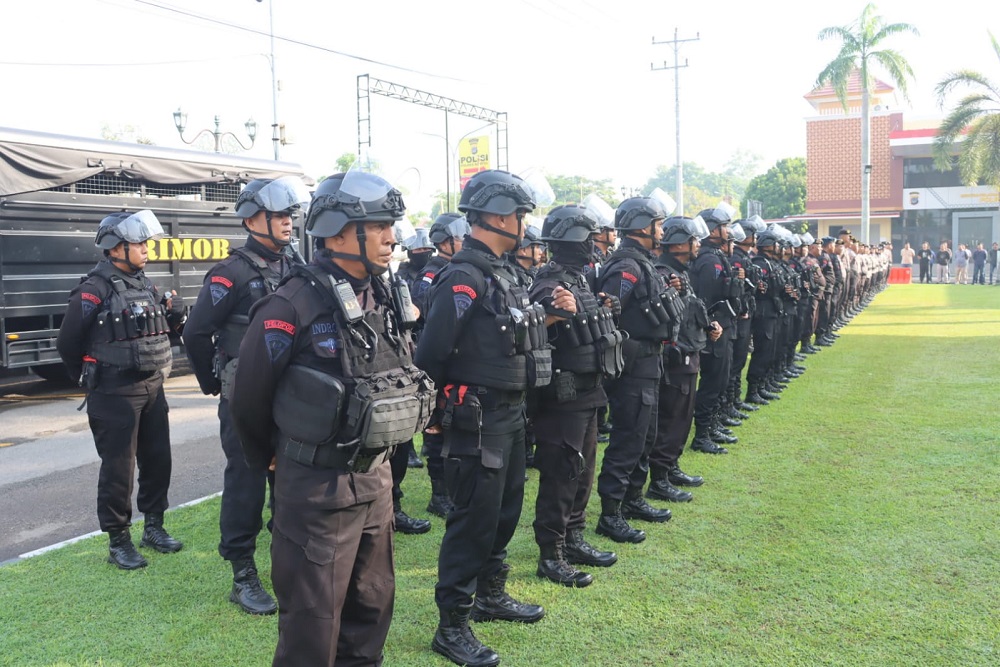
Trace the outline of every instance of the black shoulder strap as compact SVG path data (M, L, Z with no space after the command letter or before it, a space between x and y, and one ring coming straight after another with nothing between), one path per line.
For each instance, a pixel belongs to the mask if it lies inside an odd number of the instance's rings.
M240 257L254 268L269 287L272 292L277 288L281 281L280 276L273 271L259 254L243 246L232 250L231 254Z
M469 264L475 267L481 271L485 277L491 277L497 284L504 293L508 292L513 282L512 276L506 276L500 275L495 267L483 256L479 253L471 250L464 249L452 256L451 264Z

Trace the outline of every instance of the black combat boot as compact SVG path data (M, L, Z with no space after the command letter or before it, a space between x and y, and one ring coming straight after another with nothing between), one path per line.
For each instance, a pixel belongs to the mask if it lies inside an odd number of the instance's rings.
M184 545L181 542L175 539L168 534L163 527L163 513L147 513L145 516L145 522L143 534L140 542L140 546L151 548L161 553L172 553L180 551Z
M411 447L408 456L407 467L412 468L424 468L424 463L414 448Z
M236 604L246 612L252 615L267 615L274 614L277 610L277 606L272 596L262 588L253 556L233 560L231 563L233 571L233 584L229 598L230 602Z
M563 548L563 543L554 543L555 544L540 545L540 556L536 573L538 577L546 578L553 582L569 587L585 587L593 583L593 575L578 570L565 560Z
M663 523L669 521L672 515L670 509L658 509L648 504L642 497L642 487L638 488L629 488L623 501L621 507L621 513L623 518L628 519L636 519L656 523Z
M564 555L567 563L600 567L609 567L615 564L618 558L614 552L602 551L589 544L584 538L582 527L568 530L564 547Z
M645 494L647 498L661 500L665 500L671 502L690 502L693 498L693 494L677 488L670 483L667 470L651 467L650 472L650 484Z
M432 492L427 511L442 518L447 518L447 516L454 507L449 495L445 484L443 480L437 480L431 479Z
M704 482L704 478L700 476L693 476L688 474L683 471L676 464L667 471L667 478L670 483L675 486L700 487Z
M745 401L748 404L756 406L769 405L769 401L759 393L759 384L755 382L748 382L748 387ZM756 407L753 409L760 409Z
M646 536L644 531L632 528L623 517L621 511L621 502L609 497L601 496L602 511L595 530L597 534L605 536L619 543L639 543L645 540Z
M711 423L696 424L695 435L691 445L691 449L711 454L728 454L728 450L724 447L720 446L714 442L711 436Z
M710 428L710 439L715 443L720 445L737 443L738 439L732 431L723 426L716 415Z
M496 667L500 662L500 658L496 652L481 643L475 636L469 626L469 621L472 604L458 606L454 609L440 612L440 622L432 642L432 650L444 656L458 665L469 667Z
M527 623L533 623L538 621L546 614L542 606L519 602L504 591L510 568L505 562L500 571L490 579L478 582L476 595L472 611L472 619L478 622L500 620Z
M149 564L136 549L131 539L130 530L126 529L109 532L109 555L107 561L124 570L133 570L145 567Z
M401 500L397 498L393 500L394 514L394 531L404 534L422 534L430 531L431 525L429 520L413 518L407 515L401 508Z

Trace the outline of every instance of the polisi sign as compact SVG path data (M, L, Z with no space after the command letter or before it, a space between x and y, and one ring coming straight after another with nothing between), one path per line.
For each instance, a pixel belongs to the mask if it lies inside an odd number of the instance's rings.
M230 240L223 238L192 238L165 238L147 241L148 255L148 261L219 261L229 256Z
M490 169L490 136L484 136L463 138L459 145L460 188L464 188L469 179L477 173Z

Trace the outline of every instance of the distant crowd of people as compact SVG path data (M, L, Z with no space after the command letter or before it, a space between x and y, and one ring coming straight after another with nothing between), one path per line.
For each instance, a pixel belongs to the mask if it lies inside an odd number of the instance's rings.
M919 267L919 283L951 283L953 277L955 284L970 284L969 275L970 263L972 267L971 284L987 284L986 273L987 264L989 268L988 284L997 284L1000 280L997 274L998 251L1000 247L995 241L990 249L986 250L983 243L978 243L973 251L965 244L959 244L957 251L952 252L947 242L942 242L937 251L931 250L929 242L923 242L919 250L914 250L907 242L901 252L901 265L905 268L911 268L916 261ZM951 271L954 266L954 276Z

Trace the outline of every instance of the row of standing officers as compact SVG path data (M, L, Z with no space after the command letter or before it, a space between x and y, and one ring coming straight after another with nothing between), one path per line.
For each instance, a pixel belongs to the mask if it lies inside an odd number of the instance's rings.
M595 476L602 508L595 532L618 542L642 542L646 534L628 521L667 522L671 511L651 506L645 498L684 502L704 479L685 473L678 464L694 422L693 449L720 455L736 438L728 428L771 399L801 370L796 355L833 342L835 331L885 282L875 270L852 290L830 239L803 238L753 220L733 224L733 211L721 205L694 218L672 217L658 198L630 197L609 218L593 207L570 205L552 209L536 237L526 230L524 216L535 208L531 186L512 174L496 170L478 173L463 191L458 214L446 214L405 240L412 261L392 276L393 225L405 215L400 192L376 175L358 170L324 179L311 198L293 178L248 183L235 208L249 235L245 245L211 270L185 325L175 300L161 298L142 273L144 242L163 233L150 213L110 215L97 232L108 257L73 294L60 337L60 354L89 387L88 414L102 460L98 516L111 537L109 560L126 569L146 565L128 536L131 469L139 462L139 509L147 515L142 544L167 553L181 548L162 526L169 476L169 446L161 372L169 333L181 330L201 390L219 397L220 436L226 459L218 552L234 569L230 599L251 614L280 613L275 665L380 665L394 602L393 531L424 533L430 525L401 511L401 485L416 433L421 432L433 491L429 509L448 518L439 556L435 599L441 615L431 647L459 665L496 666L501 658L473 635L469 620L535 622L545 616L543 607L514 599L507 591L506 549L519 520L523 503L529 417L539 484L533 527L539 550L537 575L567 586L588 586L594 577L577 566L608 567L618 558L585 540L586 510ZM272 499L272 579L277 603L258 579L254 553L269 485ZM303 210L315 250L307 266L291 246L293 221ZM595 475L599 425L608 405L613 426L599 476ZM115 326L116 313L134 313L142 325ZM745 401L739 382L753 340ZM540 261L543 242L552 261Z

